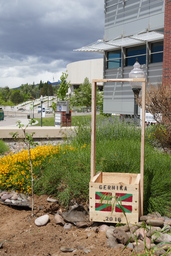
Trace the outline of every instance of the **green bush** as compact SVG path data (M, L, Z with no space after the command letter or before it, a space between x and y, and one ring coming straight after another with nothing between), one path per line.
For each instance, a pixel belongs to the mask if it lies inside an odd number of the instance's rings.
M3 155L4 153L9 151L9 149L8 145L1 140L0 141L0 155Z

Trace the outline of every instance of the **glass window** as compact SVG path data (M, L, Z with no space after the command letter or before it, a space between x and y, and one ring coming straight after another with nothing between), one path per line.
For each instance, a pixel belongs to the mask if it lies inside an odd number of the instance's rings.
M107 67L108 69L112 69L121 67L121 52L119 49L118 51L110 52L107 53Z
M137 59L140 64L141 65L146 63L146 46L144 45L142 46L140 46L129 48L126 49L126 61L125 65L128 66L133 66L135 64L136 60Z
M152 43L151 46L151 63L163 62L163 42L159 42L155 43Z

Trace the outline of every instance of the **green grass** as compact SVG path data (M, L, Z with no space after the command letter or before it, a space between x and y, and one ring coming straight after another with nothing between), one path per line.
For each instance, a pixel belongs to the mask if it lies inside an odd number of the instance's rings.
M71 124L72 126L76 126L82 123L86 120L88 123L91 119L91 115L86 115L84 116L72 116L71 120ZM54 117L44 117L46 118L42 118L42 126L53 126L55 125L55 121ZM41 124L41 118L37 118L35 119L39 122L35 125L37 126L40 126Z
M9 151L9 148L7 144L1 140L0 141L0 155L2 155L6 152Z

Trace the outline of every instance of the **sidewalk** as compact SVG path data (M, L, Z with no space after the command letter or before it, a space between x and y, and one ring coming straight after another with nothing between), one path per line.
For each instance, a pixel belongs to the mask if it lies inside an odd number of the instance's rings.
M2 119L0 122L0 127L17 127L17 121L21 121L22 124L24 124L24 126L28 125L30 121L31 120L26 118L20 117L5 117L3 121Z

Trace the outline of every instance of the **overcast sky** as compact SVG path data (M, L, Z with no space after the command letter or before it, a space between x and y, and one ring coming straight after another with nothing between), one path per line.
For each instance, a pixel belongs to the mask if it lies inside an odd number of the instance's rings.
M104 30L104 0L0 0L0 87L5 87L14 88L23 84L29 83L30 84L35 83L50 81L52 82L60 79L61 73L66 71L66 67L69 63L80 60L97 58L102 56L101 54L78 52L74 52L73 50L89 44L103 38Z

